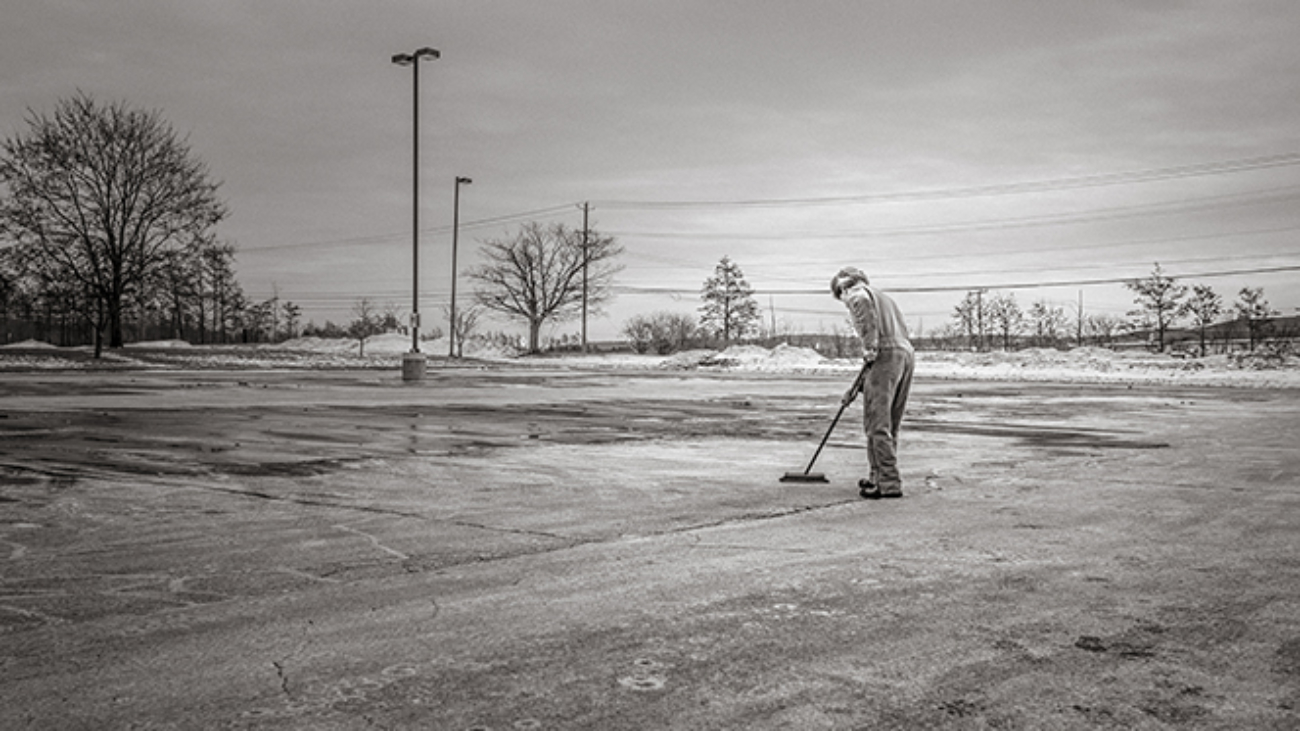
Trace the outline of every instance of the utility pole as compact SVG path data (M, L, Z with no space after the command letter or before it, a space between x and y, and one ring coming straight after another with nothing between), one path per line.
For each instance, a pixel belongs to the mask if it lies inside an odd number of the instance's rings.
M776 315L774 305L774 299L773 295L769 294L769 304L771 324L771 329L770 336L775 339L777 332Z
M589 202L583 202L582 257L582 323L581 344L584 355L588 352L588 332L587 328L588 308L588 270Z
M1077 347L1082 347L1083 343L1083 338L1082 334L1083 330L1084 315L1083 304L1083 291L1079 289L1078 298L1077 329L1076 343Z

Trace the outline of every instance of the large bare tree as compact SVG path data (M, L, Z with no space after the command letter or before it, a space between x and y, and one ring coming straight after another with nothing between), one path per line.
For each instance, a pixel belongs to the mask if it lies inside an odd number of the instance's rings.
M561 223L546 227L530 221L512 239L488 240L482 242L479 254L484 262L469 274L479 284L475 292L475 300L486 309L526 322L529 329L529 352L540 352L540 329L547 321L563 321L579 316L585 300L590 312L595 312L612 297L612 280L621 269L613 260L624 251L614 238L568 228Z
M102 105L84 93L60 101L51 116L28 111L28 133L6 139L0 159L0 181L8 191L0 201L0 223L9 236L36 251L41 266L84 290L89 304L87 316L95 324L97 357L107 329L110 348L123 345L122 318L124 303L139 296L157 267L165 265L170 252L212 237L212 229L227 213L217 195L218 184L158 112L135 110L120 102Z

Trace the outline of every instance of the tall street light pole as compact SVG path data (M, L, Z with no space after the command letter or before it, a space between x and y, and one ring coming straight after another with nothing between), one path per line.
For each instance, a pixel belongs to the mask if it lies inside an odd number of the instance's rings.
M456 308L456 289L458 269L457 262L459 215L459 192L461 184L471 184L472 180L467 177L456 176L455 183L453 221L451 280L451 293L449 327L449 358L456 358L456 333L457 329Z
M426 360L419 347L419 330L420 326L419 309L419 166L419 71L420 61L440 58L440 54L435 48L423 47L410 54L396 54L391 59L394 64L401 66L411 66L413 70L413 208L413 303L411 319L412 339L412 350L403 356L403 380L410 381L423 380L426 368Z

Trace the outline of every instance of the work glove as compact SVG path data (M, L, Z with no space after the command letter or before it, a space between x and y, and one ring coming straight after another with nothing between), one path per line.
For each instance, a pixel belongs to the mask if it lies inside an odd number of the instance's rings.
M855 380L855 381L844 395L841 401L842 405L846 406L852 403L856 398L858 394L864 391L865 387L865 379Z
M842 405L846 406L854 401L859 393L864 392L866 387L866 371L872 367L875 354L873 353L868 355L864 355L863 364L863 372L846 393L841 400Z

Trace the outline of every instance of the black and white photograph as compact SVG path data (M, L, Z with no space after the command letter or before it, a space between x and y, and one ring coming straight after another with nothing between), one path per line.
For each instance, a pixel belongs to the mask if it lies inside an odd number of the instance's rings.
M7 5L0 34L0 730L881 730L1298 729L1300 720L1300 4L1284 0L809 0L45 0Z

